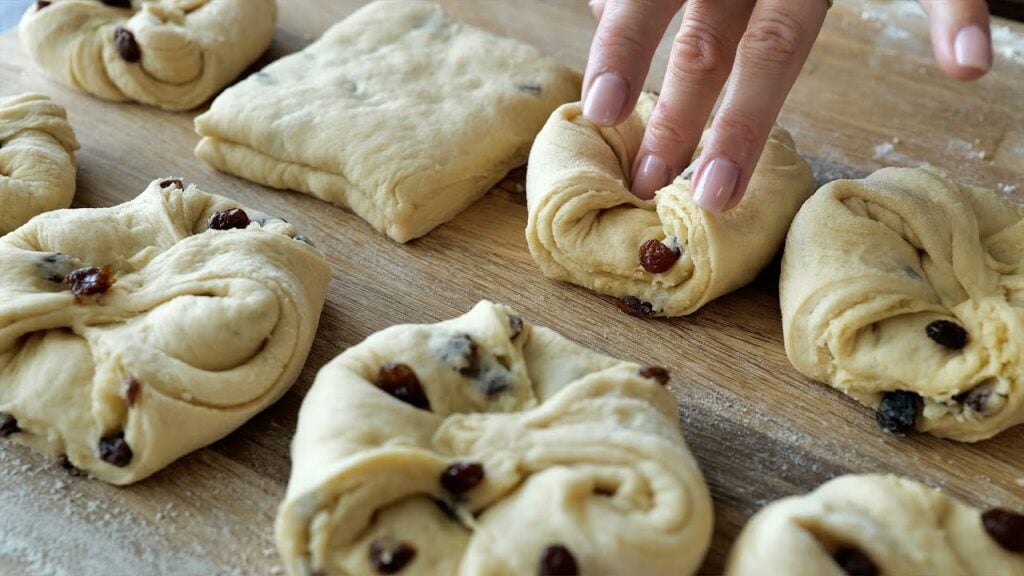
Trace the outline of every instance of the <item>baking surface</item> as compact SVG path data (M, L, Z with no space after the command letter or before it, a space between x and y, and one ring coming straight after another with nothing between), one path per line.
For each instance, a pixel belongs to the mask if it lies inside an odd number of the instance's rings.
M527 218L520 171L463 214L419 241L399 247L351 213L298 194L274 191L210 170L193 156L192 114L170 114L140 106L107 103L76 93L42 77L28 61L13 30L0 36L0 97L38 89L65 106L82 146L79 156L77 207L109 206L135 197L153 178L172 175L289 220L326 252L335 273L318 335L303 376L285 398L222 441L186 457L143 483L122 490L66 474L49 459L7 443L0 444L0 574L280 574L271 528L289 473L288 447L301 401L319 367L369 334L396 323L433 322L460 315L482 297L510 304L526 317L609 355L671 368L682 428L707 478L715 501L715 538L702 573L720 574L729 547L748 516L773 499L810 490L830 477L847 472L895 472L928 483L978 506L1024 507L1024 426L977 445L962 445L925 436L897 439L881 434L870 412L826 386L804 379L789 365L783 350L775 273L768 271L751 286L714 302L687 319L644 321L623 315L604 297L544 279L530 259L523 233ZM865 173L881 166L931 163L968 182L988 186L1024 201L1024 25L997 20L993 27L997 55L994 72L974 85L945 80L931 59L924 16L910 0L846 0L835 7L781 118L822 180ZM523 39L582 70L595 25L583 0L451 0L441 2L456 16L484 28ZM348 0L286 0L269 59L298 50L363 2ZM648 87L658 89L670 47L667 39L658 53Z

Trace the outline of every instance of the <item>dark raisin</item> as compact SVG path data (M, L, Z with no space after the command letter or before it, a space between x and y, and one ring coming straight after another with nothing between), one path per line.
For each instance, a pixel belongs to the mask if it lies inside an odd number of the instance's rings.
M1000 508L995 508L985 512L981 515L982 523L989 536L1005 549L1017 553L1024 553L1024 515Z
M124 431L118 433L101 439L99 445L100 458L107 463L117 467L125 467L129 465L133 457L133 453L124 437Z
M112 7L121 8L125 8L129 9L132 8L131 0L101 0L104 4Z
M412 368L405 364L389 362L382 366L378 374L375 384L386 393L401 401L423 410L431 410L430 402L421 384Z
M893 391L885 393L876 411L876 421L884 430L894 435L903 436L914 430L917 419L922 407L922 398L915 393L907 391Z
M121 57L127 62L134 63L141 60L142 54L141 49L136 40L132 32L121 26L115 27L114 38L115 48Z
M180 179L176 179L172 178L170 179L166 179L159 182L159 188L164 189L173 188L180 189L184 189L184 182Z
M667 386L670 380L670 373L666 368L655 366L650 366L641 369L639 373L641 377L655 380L656 381L663 386Z
M680 252L671 248L660 241L655 239L651 239L642 244L639 251L639 257L642 267L647 271L654 274L658 274L668 271L678 260L680 256Z
M946 320L937 320L927 325L926 330L928 337L944 347L954 350L961 350L966 346L968 338L967 331L959 325L953 322Z
M519 316L514 314L508 315L508 321L512 332L511 339L516 339L522 332L524 324L523 319Z
M544 549L540 557L539 570L540 576L577 576L579 572L576 561L572 553L565 546L558 544L548 546Z
M954 397L954 399L973 411L980 413L986 412L989 407L989 401L993 392L990 388L977 387L969 390Z
M129 407L134 407L138 400L141 389L141 384L133 377L129 376L125 379L123 393Z
M0 437L5 438L21 431L20 430L17 420L13 415L5 412L0 412Z
M57 463L58 466L70 475L76 477L81 476L81 472L78 468L74 466L66 455L63 455L58 458Z
M47 0L38 0L35 5L37 10L41 10L51 5L52 2Z
M462 495L468 492L480 484L485 479L485 472L482 464L475 462L455 462L444 469L440 477L441 486L449 493L456 496Z
M370 550L370 563L375 572L379 574L397 574L416 558L417 551L412 545L387 538L378 538L371 543Z
M616 302L617 307L622 311L629 315L641 318L650 318L654 316L653 307L651 304L633 296L626 296Z
M478 347L474 340L467 334L458 334L451 337L447 343L442 353L442 360L457 369L462 376L472 378L478 376L480 369L480 361Z
M209 228L216 230L244 229L248 227L251 221L245 211L239 208L235 208L215 213L209 220Z
M845 573L851 576L877 576L880 572L876 564L864 553L857 548L849 547L839 549L833 556L833 559Z
M105 293L115 282L111 266L108 265L101 268L95 267L80 268L72 271L64 278L64 283L70 286L71 292L77 297L87 296Z

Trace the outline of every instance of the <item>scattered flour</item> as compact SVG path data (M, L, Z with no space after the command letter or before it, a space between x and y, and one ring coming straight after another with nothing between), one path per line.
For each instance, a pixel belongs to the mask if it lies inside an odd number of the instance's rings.
M948 141L947 151L960 154L972 159L989 159L990 156L988 152L980 147L980 141L976 140L972 143L962 139L957 138L953 138Z
M1016 31L1005 25L993 25L991 29L994 51L999 55L1006 59L1020 63L1024 63L1024 34Z
M1017 185L1008 183L998 183L998 189L1001 193L1008 194L1014 194L1021 188ZM1024 481L1024 478L1020 479Z

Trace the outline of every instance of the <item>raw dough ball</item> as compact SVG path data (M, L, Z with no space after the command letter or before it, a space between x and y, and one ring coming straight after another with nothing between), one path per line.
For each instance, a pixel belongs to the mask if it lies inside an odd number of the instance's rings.
M277 543L290 574L377 574L376 566L405 575L536 575L543 563L551 574L572 574L571 565L584 575L642 574L646 576L691 574L697 569L708 545L712 526L711 504L706 484L678 429L675 397L663 388L668 372L611 359L583 348L549 330L526 323L506 307L484 301L463 317L433 325L400 325L377 333L322 368L302 407L292 450L293 472L277 521Z
M63 108L41 93L27 93L21 95L0 99L0 235L6 234L40 213L70 206L75 192L75 152L79 146Z
M321 39L303 51L277 61L219 96L209 111L196 119L196 131L203 137L195 153L212 167L276 188L296 190L353 210L356 214L398 242L413 240L456 216L501 180L509 170L525 163L531 143L550 113L560 104L578 97L580 76L528 45L488 33L447 17L436 3L412 0L384 0L367 5L326 32Z
M135 101L174 111L188 110L198 107L237 77L267 49L273 37L277 8L273 0L53 0L45 4L34 3L25 13L19 26L19 33L26 50L43 71L67 85L103 99L115 101Z
M831 480L809 494L787 498L773 503L756 514L744 529L731 552L726 571L727 576L757 576L775 574L791 576L902 575L957 576L1024 576L1024 554L1005 548L1012 536L993 524L993 515L1011 513L983 513L922 484L893 476L875 475L848 475ZM1017 544L1024 537L1022 533L1017 535Z
M1001 198L991 191L957 183L932 169L880 169L865 180L840 180L823 187L805 205L794 222L787 241L780 286L786 349L792 364L805 375L831 385L876 410L880 426L901 435L914 429L961 441L979 441L1024 421L1024 280L1024 207Z
M782 245L788 226L801 204L813 190L814 182L809 166L797 153L791 136L780 128L775 128L753 175L745 199L733 210L721 215L702 211L691 200L688 173L658 192L655 199L647 202L631 195L628 178L656 97L644 94L635 113L620 126L602 129L582 119L580 103L563 105L551 116L531 151L527 180L529 215L527 237L531 253L546 277L583 286L600 293L622 298L620 308L637 316L677 316L690 314L708 302L748 283L768 264Z
M126 484L143 479L183 455L220 439L279 398L297 378L312 342L330 276L324 256L298 238L290 224L252 211L238 209L235 203L174 180L155 181L135 200L112 208L64 210L43 214L0 240L0 396L0 435L55 456L65 455L72 465L108 483Z

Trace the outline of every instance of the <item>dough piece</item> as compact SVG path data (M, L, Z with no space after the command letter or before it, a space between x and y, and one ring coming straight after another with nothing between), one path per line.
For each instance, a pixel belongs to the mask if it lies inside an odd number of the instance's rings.
M850 574L957 576L1024 576L1024 554L1009 550L988 532L992 514L984 520L981 512L920 483L888 475L848 475L831 480L809 494L782 499L759 511L745 527L729 555L726 576L760 576L766 574L784 574L788 576L840 576ZM998 531L1001 538L1007 538L1005 531Z
M135 101L173 111L189 110L198 107L235 79L268 48L273 36L277 10L275 0L53 0L45 3L35 2L25 13L19 26L19 33L26 50L44 72L64 84L102 99L121 102Z
M396 326L373 335L323 367L304 403L292 447L293 473L277 521L277 543L290 574L514 575L537 574L543 562L552 574L600 575L641 574L647 576L692 574L699 566L711 537L712 509L706 484L680 433L675 398L660 384L669 378L663 369L647 369L593 353L544 328L529 325L505 306L483 301L465 316L437 324Z
M931 169L890 169L883 169L864 179L831 182L812 197L797 216L787 241L780 286L786 350L791 361L801 373L831 385L877 411L882 427L899 435L915 429L959 441L978 442L1024 421L1024 207L1005 200L990 191L957 183Z
M781 128L775 128L754 173L744 200L732 211L719 215L702 211L691 201L689 173L659 191L653 201L642 201L630 193L628 178L656 97L645 93L632 117L614 128L600 128L582 119L580 103L563 105L550 117L531 152L527 178L529 216L527 238L531 252L545 276L620 298L623 310L637 316L678 316L692 313L711 300L749 283L771 260L782 245L790 221L815 186L810 168L797 153L791 136ZM646 253L654 266L643 266L640 254Z
M79 146L72 129L67 121L65 109L40 93L26 93L21 95L0 99L0 235L8 233L38 214L70 206L75 192L76 179L75 152Z
M530 145L547 117L559 104L579 97L579 76L532 47L511 39L499 37L448 18L435 3L409 0L382 0L364 7L329 30L308 49L278 61L222 94L195 123L202 138L195 153L215 168L275 188L296 190L350 209L374 227L399 242L409 241L452 219L527 159Z
M280 397L297 378L312 343L329 278L329 268L323 256L296 236L292 225L251 210L235 210L237 203L190 187L183 191L180 179L153 182L136 200L112 208L67 210L47 213L0 240L0 418L0 435L55 456L66 456L68 463L106 482L122 485L144 479L181 456L222 438Z

